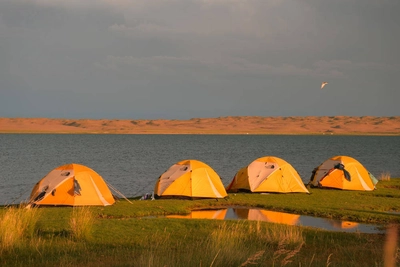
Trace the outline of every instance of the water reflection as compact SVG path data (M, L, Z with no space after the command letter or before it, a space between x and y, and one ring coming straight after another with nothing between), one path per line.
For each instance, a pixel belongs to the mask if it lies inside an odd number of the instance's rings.
M300 215L286 213L264 210L259 209L237 208L232 208L233 212L234 212L238 219L244 219L261 221L265 221L269 222L286 224L291 225L296 225L300 219Z
M226 214L228 209L220 209L218 210L199 210L193 211L189 214L185 215L171 215L165 216L168 218L181 218L200 219L216 219L223 220L226 218Z
M377 225L364 224L348 221L335 220L315 217L314 217L267 210L251 208L229 208L210 210L196 210L187 215L169 215L164 217L171 218L212 219L226 220L231 219L243 219L261 221L291 225L308 226L333 231L350 232L373 233L384 233L385 231L379 229Z
M349 229L353 228L358 227L359 224L355 222L345 221L333 221L332 219L332 223L331 221L333 227L335 228L342 229Z

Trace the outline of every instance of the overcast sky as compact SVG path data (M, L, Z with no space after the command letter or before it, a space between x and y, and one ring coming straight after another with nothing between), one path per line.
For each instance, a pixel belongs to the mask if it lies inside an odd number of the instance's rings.
M137 119L186 119L202 117L241 116L331 116L339 115L360 116L400 116L400 87L397 79L400 75L400 0L149 0L0 0L0 117L21 117ZM322 81L328 82L324 89L320 89Z

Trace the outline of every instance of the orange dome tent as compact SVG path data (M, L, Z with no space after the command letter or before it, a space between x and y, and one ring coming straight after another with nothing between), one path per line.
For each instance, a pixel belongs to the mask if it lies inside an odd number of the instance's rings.
M226 189L229 192L245 191L256 192L292 193L309 193L298 173L289 163L284 160L277 157L269 156L265 157L262 157L255 160L247 166L238 171L231 182Z
M351 190L370 191L374 190L377 182L376 178L359 162L354 158L347 156L335 156L325 161L314 170L310 180L309 185L316 187L341 189L346 190Z
M35 185L31 193L29 204L38 205L53 205L76 206L103 206L112 205L115 201L113 195L100 175L93 170L83 165L75 164L65 164L54 169L50 172Z
M173 165L159 177L155 185L154 194L159 197L177 197L200 198L223 198L227 196L227 194L221 180L220 176L208 165L198 160L183 160Z

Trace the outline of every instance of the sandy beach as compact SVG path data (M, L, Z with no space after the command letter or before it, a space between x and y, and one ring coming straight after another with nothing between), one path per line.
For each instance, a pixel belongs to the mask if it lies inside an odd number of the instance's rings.
M400 135L400 117L377 117L369 116L355 117L343 116L278 117L236 116L234 117L202 118L194 118L187 120L167 120L163 119L149 120L109 119L64 119L42 118L0 118L0 133L61 133L70 134L79 133L102 134L347 134L378 135Z

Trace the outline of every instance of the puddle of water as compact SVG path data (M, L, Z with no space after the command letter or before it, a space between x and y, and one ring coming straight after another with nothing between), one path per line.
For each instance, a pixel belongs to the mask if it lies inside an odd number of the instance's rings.
M226 209L204 210L196 210L187 215L168 215L164 217L171 218L205 219L211 219L228 220L230 219L239 220L243 219L261 221L291 225L306 226L333 231L348 232L373 233L385 233L384 230L379 229L379 226L375 225L363 224L354 222L329 219L279 212L260 209L248 208L224 208Z

